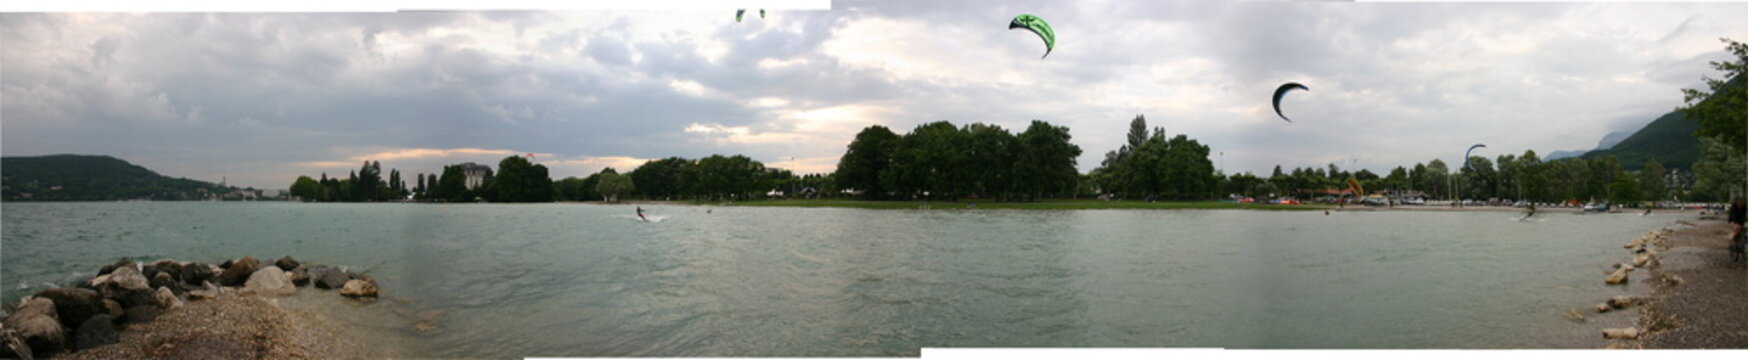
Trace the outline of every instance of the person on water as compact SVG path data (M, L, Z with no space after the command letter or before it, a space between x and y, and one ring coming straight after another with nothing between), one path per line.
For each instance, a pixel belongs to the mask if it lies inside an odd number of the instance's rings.
M1527 214L1519 221L1530 219L1529 218L1536 214L1536 210L1535 205L1531 204L1526 206L1528 211L1527 210Z
M648 221L644 214L644 210L640 207L642 206L637 206L636 208L636 212L639 219L643 221Z

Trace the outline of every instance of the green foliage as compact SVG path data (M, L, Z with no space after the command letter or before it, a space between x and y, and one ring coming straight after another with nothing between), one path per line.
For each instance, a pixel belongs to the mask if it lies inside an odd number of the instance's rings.
M1697 198L1717 200L1725 199L1733 194L1741 194L1748 182L1748 158L1743 155L1748 152L1748 86L1742 75L1748 71L1748 45L1728 39L1720 39L1727 44L1726 49L1732 56L1730 60L1710 62L1714 69L1724 72L1723 79L1704 77L1708 90L1682 89L1687 104L1678 110L1699 123L1694 135L1700 138L1701 158L1694 168L1697 179L1694 191Z
M1682 169L1690 169L1700 156L1698 140L1693 134L1699 127L1697 123L1685 116L1683 112L1677 111L1663 115L1611 148L1591 151L1584 154L1583 158L1590 159L1613 156L1627 166L1626 170L1638 170L1639 166L1650 160L1656 160L1667 166Z
M623 175L613 172L607 172L612 169L608 169L598 174L597 192L601 194L606 201L613 202L619 201L619 195L629 193L635 189L633 178L627 175Z
M533 164L521 156L509 156L500 161L497 174L493 177L492 188L495 192L497 202L551 202L553 198L553 186L548 173L548 169L543 165Z
M837 187L862 191L862 196L872 199L884 198L888 190L882 185L881 174L886 172L897 146L898 136L884 126L874 125L863 129L848 146L846 153L840 159L836 173Z
M299 176L289 189L290 195L297 198L302 201L308 202L319 201L326 192L322 185L315 180L307 176Z
M690 168L695 165L693 161L677 157L671 157L663 159L650 161L633 170L629 175L634 182L638 185L637 192L647 198L652 199L668 199L687 194L687 189L685 185L693 181L687 177L694 175Z
M210 194L230 192L235 189L207 182L163 176L144 168L113 157L84 155L51 155L30 157L0 157L0 185L4 185L0 200L9 201L103 201L143 199L152 200L195 200L207 198Z

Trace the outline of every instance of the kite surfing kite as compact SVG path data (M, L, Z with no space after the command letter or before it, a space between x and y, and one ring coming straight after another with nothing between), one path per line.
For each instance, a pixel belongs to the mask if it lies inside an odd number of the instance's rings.
M1049 53L1053 50L1055 39L1054 33L1050 26L1042 19L1033 15L1027 14L1022 14L1015 17L1010 23L1009 30L1023 28L1029 30L1037 35L1043 40L1047 50L1041 58L1047 57Z
M746 11L745 9L737 9L736 16L735 18L737 23L742 21L744 19L744 15ZM759 9L759 17L761 20L765 18L766 13L764 9Z
M1483 144L1477 143L1468 148L1465 153L1464 160L1465 158L1464 168L1470 171L1474 171L1473 170L1469 163L1470 155L1474 149L1479 148L1483 148L1487 146Z
M1273 105L1274 109L1281 118L1288 122L1292 121L1281 113L1280 104L1282 99L1287 92L1295 89L1300 90L1309 91L1307 87L1301 84L1294 82L1289 82L1278 87L1275 91L1273 97Z

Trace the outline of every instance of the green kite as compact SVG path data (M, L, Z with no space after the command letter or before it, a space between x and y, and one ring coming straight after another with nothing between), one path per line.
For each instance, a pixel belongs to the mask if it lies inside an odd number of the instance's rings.
M1027 14L1022 14L1015 17L1010 23L1009 29L1024 28L1031 31L1039 36L1044 42L1046 46L1046 51L1042 58L1047 57L1049 53L1053 50L1055 39L1054 33L1050 26L1042 19L1033 15Z

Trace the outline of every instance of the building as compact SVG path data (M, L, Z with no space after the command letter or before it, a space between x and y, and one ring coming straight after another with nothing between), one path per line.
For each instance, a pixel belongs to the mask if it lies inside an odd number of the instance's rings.
M490 167L471 162L467 162L459 165L463 172L465 180L464 182L467 189L472 190L484 185L484 181L491 176L492 172Z

